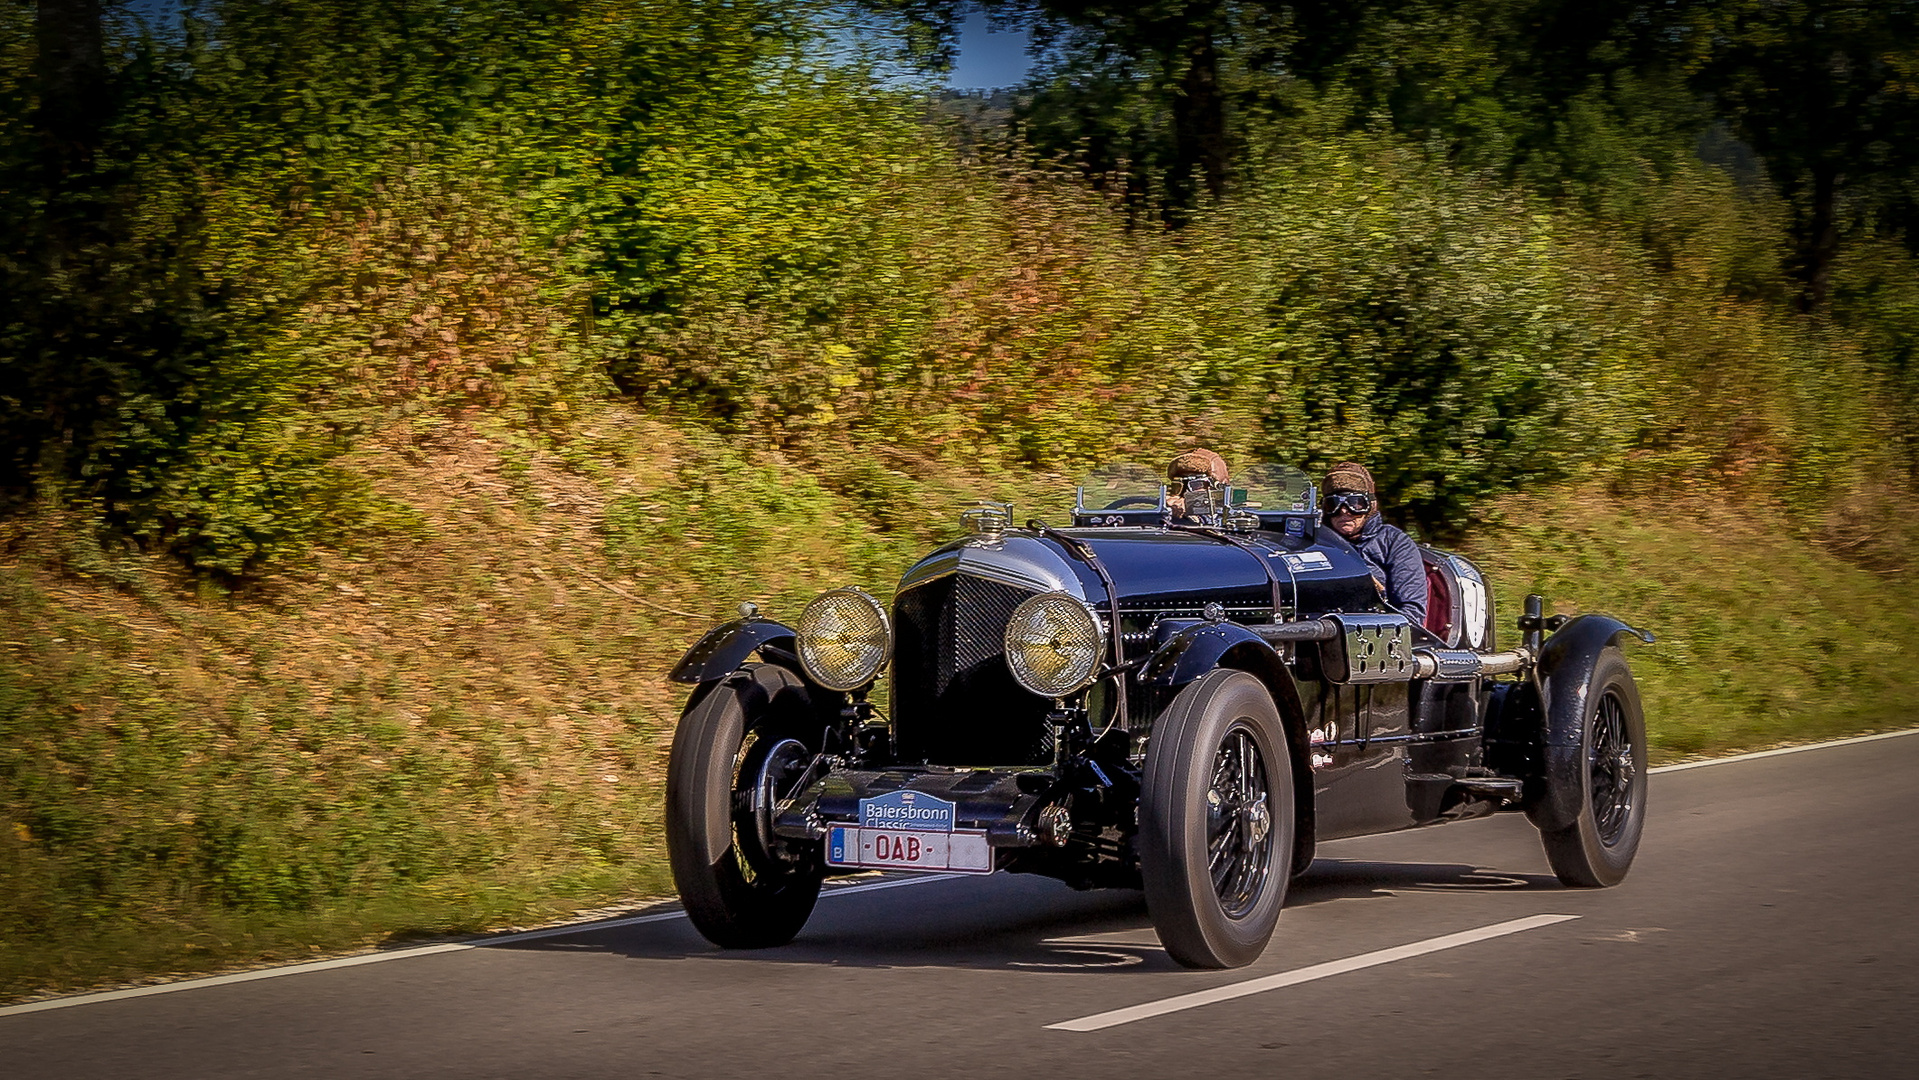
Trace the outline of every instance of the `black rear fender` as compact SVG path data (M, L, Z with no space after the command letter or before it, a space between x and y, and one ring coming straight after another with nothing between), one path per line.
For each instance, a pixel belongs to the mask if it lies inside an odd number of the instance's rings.
M1582 758L1583 728L1594 705L1588 700L1595 669L1604 650L1622 633L1631 634L1650 644L1652 635L1605 615L1581 615L1570 620L1543 643L1538 662L1539 683L1543 693L1543 717L1536 721L1535 747L1526 806L1529 818L1542 829L1564 829L1576 821L1580 812L1581 773L1588 765ZM1539 693L1527 689L1524 696L1533 699L1515 711L1516 715L1540 716Z

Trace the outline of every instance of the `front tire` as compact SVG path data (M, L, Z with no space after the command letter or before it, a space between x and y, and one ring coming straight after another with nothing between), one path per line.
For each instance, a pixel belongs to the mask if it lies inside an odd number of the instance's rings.
M695 698L680 720L669 759L666 799L666 831L672 875L690 921L707 939L724 948L764 948L790 943L807 921L819 895L825 869L817 851L794 850L770 833L770 793L796 778L798 769L817 751L820 737L808 688L797 675L773 664L748 664Z
M1581 810L1569 826L1540 833L1551 868L1563 884L1575 887L1609 887L1622 881L1632 865L1643 830L1647 806L1646 732L1642 704L1625 659L1617 647L1608 647L1601 653L1588 683L1587 712L1583 720L1577 776L1562 782L1578 783L1577 803Z
M1147 908L1163 947L1182 966L1225 969L1249 964L1262 954L1274 930L1285 898L1294 839L1294 797L1292 771L1284 729L1270 694L1252 674L1222 669L1207 674L1181 691L1153 726L1142 783L1138 851Z

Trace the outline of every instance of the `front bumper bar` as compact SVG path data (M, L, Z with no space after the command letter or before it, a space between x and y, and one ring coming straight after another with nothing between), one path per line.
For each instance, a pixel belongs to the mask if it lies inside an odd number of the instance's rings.
M1055 784L1052 771L1042 768L959 769L924 766L878 770L837 769L829 772L779 807L774 820L774 832L788 840L823 841L830 825L859 825L861 800L906 789L955 803L955 828L985 830L990 848L1034 847L1042 842L1038 831L1039 817Z

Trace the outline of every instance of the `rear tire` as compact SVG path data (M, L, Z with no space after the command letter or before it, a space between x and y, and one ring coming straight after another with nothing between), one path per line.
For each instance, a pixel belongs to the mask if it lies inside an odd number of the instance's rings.
M1643 830L1647 806L1645 721L1639 695L1621 650L1608 646L1600 655L1588 683L1588 708L1581 727L1578 815L1571 825L1555 830L1542 830L1542 842L1552 869L1563 884L1575 887L1609 887L1622 881L1632 865Z
M696 696L679 722L669 760L666 799L666 826L669 858L675 883L691 922L707 939L724 948L761 948L787 944L802 930L818 898L825 870L818 851L795 850L771 835L767 800L755 791L795 779L795 765L818 751L820 738L808 689L798 675L776 665L751 663Z
M1243 672L1221 669L1207 674L1181 691L1153 726L1142 783L1138 851L1147 907L1159 937L1170 956L1185 967L1225 968L1248 965L1262 954L1275 928L1284 901L1294 843L1294 797L1292 769L1284 729L1271 696L1257 678Z

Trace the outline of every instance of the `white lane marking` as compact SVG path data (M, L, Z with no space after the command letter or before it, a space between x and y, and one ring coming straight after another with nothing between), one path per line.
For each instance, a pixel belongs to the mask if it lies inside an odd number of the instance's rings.
M184 991L483 948L545 938L593 932L686 918L684 911L672 911L594 922L568 924L467 942L448 943L372 953L280 967L40 1001L0 1008L0 1017ZM822 890L821 899L955 879L966 875L938 874L877 881Z
M676 911L611 920L606 922L563 925L467 943L451 943L396 950L192 980L46 1000L0 1008L0 1017L195 989L467 950L556 936L667 921L685 917L683 912ZM1916 728L1652 768L1650 773L1666 773L1919 734ZM832 888L823 891L821 897L847 895L953 879L964 875L939 874ZM1051 1027L1066 1030L1097 1030L1060 1024ZM1286 981L1264 989L1294 984ZM1311 978L1340 973L1329 971Z
M192 980L45 1000L0 1008L0 1017L258 980L461 951L556 936L667 921L685 917L683 912L676 911L618 919L599 923L568 924L468 943L451 943L396 950ZM1919 734L1919 728L1915 728L1712 759L1662 766L1648 770L1652 773L1666 773ZM832 888L823 891L821 897L847 895L953 879L963 875L939 874ZM1098 1030L1071 1026L1088 1021L1073 1021L1050 1027L1065 1030ZM1319 969L1311 968L1271 978L1286 978ZM1310 977L1321 978L1341 972L1327 971ZM1259 989L1278 988L1295 982L1283 982ZM1257 993L1261 990L1248 990L1243 993ZM1573 916L1554 917L1555 921ZM1229 1000L1225 996L1211 1000Z
M1851 745L1919 734L1919 728L1908 729L1749 753L1662 766L1650 769L1650 773L1656 774L1673 772L1778 756L1835 747Z
M1579 918L1579 915L1541 914L1263 977L1048 1025L1045 1029L1081 1032L1094 1031L1273 990L1453 948Z

